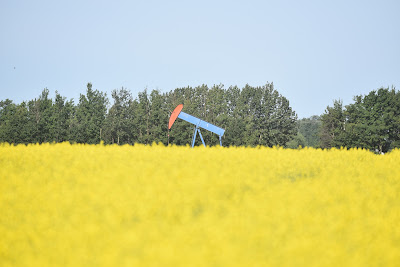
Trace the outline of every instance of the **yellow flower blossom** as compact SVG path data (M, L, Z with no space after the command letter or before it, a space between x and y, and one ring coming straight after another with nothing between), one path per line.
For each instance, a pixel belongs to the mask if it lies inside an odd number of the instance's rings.
M86 145L63 143L62 144L0 145L0 266L397 266L400 262L400 151L396 150L386 155L376 155L365 150L349 149L320 150L308 148L293 150L280 148L208 147L167 147L160 145L144 146Z

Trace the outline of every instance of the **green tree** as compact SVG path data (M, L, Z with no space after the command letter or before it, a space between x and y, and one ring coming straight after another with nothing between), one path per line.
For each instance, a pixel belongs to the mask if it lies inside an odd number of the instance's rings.
M243 111L245 110L244 105L244 100L241 96L241 90L236 86L232 86L227 89L226 95L227 102L228 108L228 116L226 130L224 136L224 144L234 146L239 146L244 145L245 130L246 126L249 122L250 118L243 115Z
M0 141L3 142L13 143L13 139L14 139L12 135L13 133L11 125L12 124L11 122L13 118L14 113L15 115L16 105L9 99L4 100L0 101Z
M314 147L319 147L320 145L320 138L319 134L321 125L322 123L320 117L320 116L315 115L308 118L304 118L298 121L297 126L298 124L298 131L305 139L305 146Z
M356 96L354 99L355 102L346 107L346 120L345 131L346 139L343 145L350 147L361 147L375 151L379 153L384 153L395 147L399 146L400 137L399 133L400 127L400 93L396 92L395 88L381 88L376 91L375 90L364 96Z
M321 115L321 130L320 134L321 146L323 148L339 147L344 145L344 136L345 114L343 108L343 104L341 100L335 100L333 107L328 106L325 111L325 113Z
M137 116L137 130L138 142L140 143L147 144L151 144L152 140L150 140L150 117L151 103L147 92L147 88L143 92L139 92L138 97L136 112Z
M28 120L28 112L26 103L24 102L18 105L14 104L11 100L7 99L4 101L0 101L0 142L5 142L17 144L20 143L25 143L29 142L29 133L26 127Z
M49 121L50 125L49 130L50 140L56 142L62 142L68 140L69 121L73 114L74 110L74 105L72 100L68 101L63 97L56 91L56 96L53 104L51 110L50 120Z
M156 90L152 90L150 94L150 102L151 106L149 116L149 130L151 142L155 142L159 143L167 144L168 140L167 139L167 126L169 115L164 96L160 92Z
M105 93L92 89L92 84L88 82L86 96L81 93L79 101L74 114L74 118L70 122L71 128L74 128L71 132L71 140L80 143L87 143L92 144L100 142L100 137L105 119L106 115L108 100Z
M334 107L329 107L321 117L322 124L321 131L321 146L325 148L330 147L356 147L365 148L380 153L384 153L396 147L400 147L400 93L396 92L395 88L381 88L376 91L375 90L364 96L359 95L354 97L354 103L348 105L343 109L341 101L334 101Z
M29 142L36 143L51 142L52 140L50 129L52 127L51 123L52 109L52 100L49 96L49 91L46 87L42 92L39 98L32 100L28 102L28 119L29 121L26 126L30 134Z
M271 146L277 145L284 146L296 133L296 124L297 116L290 106L289 101L275 90L272 83L261 87L251 87L247 85L243 89L241 94L242 108L242 113L246 120L245 131L244 144L252 146L256 145Z
M286 143L286 147L289 148L295 149L300 147L304 147L307 146L307 142L305 137L299 132L297 132L297 135L292 139Z
M108 112L105 122L105 135L108 143L112 143L123 144L130 143L131 139L131 129L130 125L132 118L133 114L131 114L129 108L133 100L130 92L122 87L120 90L113 90L111 94L114 102Z
M220 85L214 85L210 90L203 90L208 88L203 85L201 88L195 88L201 90L201 94L199 98L197 98L201 101L197 101L199 108L198 110L199 118L225 129L228 125L228 115L227 100L226 91L223 85L219 84ZM219 137L215 134L211 132L205 131L201 131L202 134L207 145L213 146L214 145L219 145ZM201 142L198 138L198 143L201 144ZM226 144L225 139L223 144Z

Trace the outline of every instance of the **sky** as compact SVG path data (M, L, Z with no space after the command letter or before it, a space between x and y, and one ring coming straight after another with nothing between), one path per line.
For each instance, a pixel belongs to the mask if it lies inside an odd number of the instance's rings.
M56 91L77 103L80 94L86 94L86 83L91 82L94 88L106 93L111 102L111 91L123 87L131 91L134 98L144 89L168 92L179 87L223 84L225 89L235 84L241 88L248 84L252 86L260 86L273 82L276 90L290 101L290 105L300 118L323 114L328 105L332 107L334 99L341 99L345 105L352 103L354 96L366 94L381 87L400 87L400 1L353 1L349 0L321 1L207 1L118 1L74 1L42 1L0 0L0 100L11 99L16 103L37 98L45 87L50 90L50 97L54 98Z

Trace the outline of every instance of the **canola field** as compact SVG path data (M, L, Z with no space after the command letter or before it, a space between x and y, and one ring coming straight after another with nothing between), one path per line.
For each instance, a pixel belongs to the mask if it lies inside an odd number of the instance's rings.
M377 155L364 150L333 150L267 148L167 147L160 145L111 146L62 144L18 145L0 144L0 266L400 266L400 149L385 155Z

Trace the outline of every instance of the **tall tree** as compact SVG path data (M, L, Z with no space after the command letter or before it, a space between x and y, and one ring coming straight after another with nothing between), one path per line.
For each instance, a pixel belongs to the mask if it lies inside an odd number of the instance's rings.
M395 88L381 88L376 91L375 90L364 96L360 95L354 97L354 103L347 105L344 110L340 101L334 101L334 107L329 107L321 117L322 124L321 131L321 147L359 147L368 149L380 153L386 152L393 148L400 146L400 93L396 92Z
M335 100L333 107L328 106L325 111L325 112L321 117L321 122L322 122L320 135L321 145L322 148L340 147L343 143L344 128L345 120L345 116L343 108L343 104L341 100Z
M25 143L29 142L29 133L26 128L28 120L28 113L25 101L18 105L14 104L11 100L7 99L4 101L0 101L0 142L5 142L17 144L20 143Z
M15 113L16 105L9 99L5 99L7 100L1 100L0 103L0 138L1 142L5 142L12 143L13 141L11 136L12 132L11 122L13 114Z
M242 113L248 119L245 128L246 133L244 141L246 145L252 146L257 145L272 146L276 145L283 146L296 134L296 124L297 116L290 106L289 101L275 90L272 83L261 87L256 87L256 88L246 85L241 94L241 98L243 102L242 109L243 107Z
M105 129L104 133L106 136L108 143L112 143L123 144L130 143L131 139L130 125L133 113L131 115L129 108L133 100L130 91L122 87L120 90L113 90L111 94L114 101L113 105L110 108L105 121Z
M47 142L51 142L52 140L50 132L50 128L52 127L51 123L52 109L52 100L49 96L49 91L46 87L42 92L39 98L32 100L28 102L28 106L29 114L28 113L29 120L28 125L25 126L29 129L30 135L30 142L36 142L40 143Z
M227 89L226 96L228 108L228 119L226 129L230 129L225 131L224 138L224 143L233 146L239 146L244 145L245 130L246 126L249 122L249 118L243 115L243 111L245 108L243 107L244 103L244 99L241 96L241 90L236 86L232 86Z
M72 136L73 141L80 143L89 143L91 144L100 142L100 134L102 130L106 114L108 101L106 94L97 90L92 90L92 84L88 82L86 96L82 94L80 96L79 102L77 106L74 119L71 123L74 130Z
M350 147L363 147L381 153L386 152L394 147L398 147L400 140L400 93L393 88L390 91L389 88L381 88L376 91L375 90L364 96L356 96L354 99L355 102L346 107L346 125L345 129L346 139L343 145Z
M208 100L206 105L208 113L206 117L209 118L210 122L222 128L226 129L228 125L228 114L229 110L228 107L227 92L222 84L218 85L214 85L209 91L207 96ZM206 136L208 141L207 143L211 145L215 145L219 144L219 140L218 136L209 132L205 133L209 136ZM224 142L225 144L225 139Z
M150 138L152 142L167 144L167 124L169 116L168 109L167 109L164 97L160 92L156 90L152 90L150 94L150 101L151 105L149 117L149 126Z
M70 119L73 114L74 109L74 105L72 100L66 101L66 98L61 96L56 90L56 96L53 104L51 109L49 133L50 137L50 140L56 142L60 142L68 140L69 122Z

